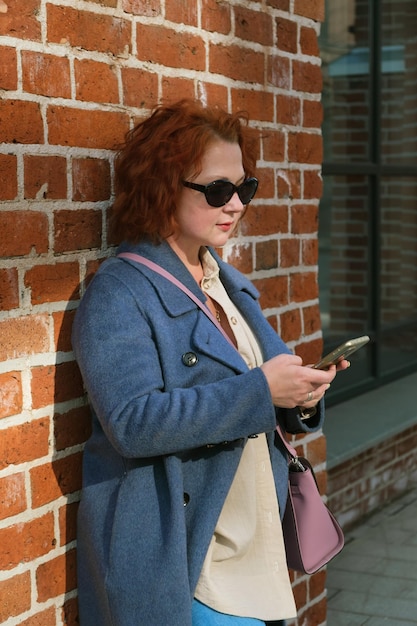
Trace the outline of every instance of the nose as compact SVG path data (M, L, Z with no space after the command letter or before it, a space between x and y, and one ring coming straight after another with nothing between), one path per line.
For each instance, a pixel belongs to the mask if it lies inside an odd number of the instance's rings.
M239 197L237 192L235 192L232 197L226 205L223 206L224 210L235 213L237 212L241 212L243 211L245 207Z

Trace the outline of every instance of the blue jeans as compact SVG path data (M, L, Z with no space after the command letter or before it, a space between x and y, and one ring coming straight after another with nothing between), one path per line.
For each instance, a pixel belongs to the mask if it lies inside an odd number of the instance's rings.
M265 626L265 622L254 618L242 617L224 614L214 610L194 599L192 606L192 626ZM278 626L281 624L284 626L285 622L279 621L270 623Z

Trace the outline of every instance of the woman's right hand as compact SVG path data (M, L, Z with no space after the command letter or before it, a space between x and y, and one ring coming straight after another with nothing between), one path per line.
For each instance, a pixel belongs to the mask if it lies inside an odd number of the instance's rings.
M283 408L294 408L299 405L306 409L315 406L322 398L336 375L336 367L332 366L327 370L317 370L311 367L303 366L302 360L299 356L288 354L281 354L265 362L261 367L268 383L274 405Z

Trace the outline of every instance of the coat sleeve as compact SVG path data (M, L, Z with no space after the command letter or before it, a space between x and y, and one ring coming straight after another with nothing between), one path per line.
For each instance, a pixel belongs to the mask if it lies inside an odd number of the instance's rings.
M207 445L237 440L254 433L274 431L276 416L265 377L259 368L238 374L226 365L214 361L208 365L200 383L193 379L191 383L182 377L189 375L186 367L178 376L178 386L166 385L166 356L161 355L161 349L156 343L152 325L136 294L114 276L102 272L95 276L78 309L73 329L73 347L94 412L112 445L125 457L150 457L179 452ZM179 367L173 359L172 366ZM175 346L175 340L168 345Z

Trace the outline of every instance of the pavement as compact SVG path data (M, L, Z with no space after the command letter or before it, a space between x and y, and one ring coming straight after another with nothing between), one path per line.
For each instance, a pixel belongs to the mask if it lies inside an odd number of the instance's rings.
M406 626L417 625L417 484L415 481L406 493L374 514L345 534L345 548L327 567L327 581L328 599L327 626Z

